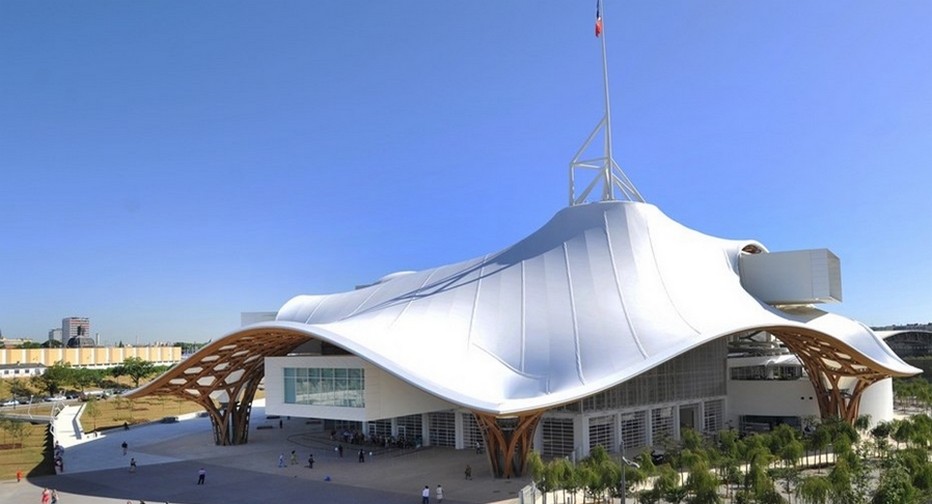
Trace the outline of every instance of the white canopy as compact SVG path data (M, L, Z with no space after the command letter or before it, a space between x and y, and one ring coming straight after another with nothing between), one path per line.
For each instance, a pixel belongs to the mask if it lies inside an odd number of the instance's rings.
M901 361L866 325L806 306L786 312L757 301L740 284L737 258L748 245L765 250L758 242L718 239L684 227L650 204L614 201L567 207L534 234L505 250L476 259L423 271L389 275L373 286L337 294L296 296L282 307L275 322L253 325L292 330L338 345L426 391L471 409L501 415L550 407L575 400L623 382L705 342L737 332L756 329L797 328L818 332L894 375L916 374L917 370Z

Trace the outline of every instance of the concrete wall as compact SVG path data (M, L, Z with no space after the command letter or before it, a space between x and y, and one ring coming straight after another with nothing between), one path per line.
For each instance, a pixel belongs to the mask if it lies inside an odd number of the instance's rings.
M727 420L737 427L740 415L787 416L793 416L804 417L811 416L820 417L818 402L813 388L809 380L807 378L798 380L732 380L728 381Z
M265 358L265 377L266 411L270 414L317 418L339 419L365 421L382 419L441 410L453 409L458 407L431 395L396 378L392 375L355 356L291 356ZM365 375L365 408L353 408L291 404L284 403L284 390L283 371L284 367L305 368L363 368Z
M159 365L169 365L181 361L181 348L165 346L146 346L144 347L112 347L66 348L20 349L0 349L0 364L42 364L46 366L51 366L58 362L69 363L74 366L93 367L110 367L120 364L128 357L138 357Z
M797 416L803 418L808 416L821 417L814 389L807 378L798 380L730 380L728 384L728 420L737 427L740 415L785 416ZM862 395L859 414L870 415L873 424L882 421L888 421L894 419L892 379L885 379L867 388Z

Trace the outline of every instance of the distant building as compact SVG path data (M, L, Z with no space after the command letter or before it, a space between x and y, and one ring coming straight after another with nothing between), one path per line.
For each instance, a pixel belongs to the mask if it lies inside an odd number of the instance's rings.
M89 318L85 317L67 317L62 319L62 336L64 339L68 339L72 337L88 336L90 333L90 325Z
M57 341L61 343L65 343L62 339L62 329L58 328L53 329L49 330L48 337L48 341Z
M0 350L0 365L10 365L26 363L30 366L36 366L41 365L47 367L60 362L76 367L101 369L108 368L121 364L127 357L137 357L159 366L166 365L173 365L180 361L182 357L181 347L177 346L105 347L69 347L47 348L13 348L9 347Z
M0 378L6 379L19 378L25 378L42 375L46 371L46 366L40 363L33 363L23 364L18 363L14 364L0 364Z
M90 336L90 325L89 318L85 317L67 317L62 320L62 341L66 346L73 347L95 346L94 341ZM71 341L74 338L86 338L90 340L90 344L85 340L78 339L73 345Z

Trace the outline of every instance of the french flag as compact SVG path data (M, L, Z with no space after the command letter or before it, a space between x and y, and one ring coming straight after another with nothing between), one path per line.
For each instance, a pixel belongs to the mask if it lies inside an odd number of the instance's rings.
M595 35L598 39L602 32L602 20L600 10L600 5L601 1L597 0L596 9L595 33Z

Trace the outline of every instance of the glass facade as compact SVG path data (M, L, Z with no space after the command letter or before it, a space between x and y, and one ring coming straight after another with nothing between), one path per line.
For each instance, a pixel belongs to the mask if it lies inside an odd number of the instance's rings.
M434 412L428 414L430 443L433 446L456 447L455 413L451 411L448 412Z
M300 404L322 406L361 408L365 407L364 396L365 385L364 370L360 368L283 368L284 388L284 402L288 404Z
M572 418L545 418L542 419L541 426L543 438L543 448L542 452L544 457L562 457L569 456L574 450L575 445L574 434L574 422Z
M578 401L556 408L555 411L572 412L593 412L651 405L661 403L669 403L705 397L726 396L726 377L727 341L723 338L719 338L679 356L616 386Z

